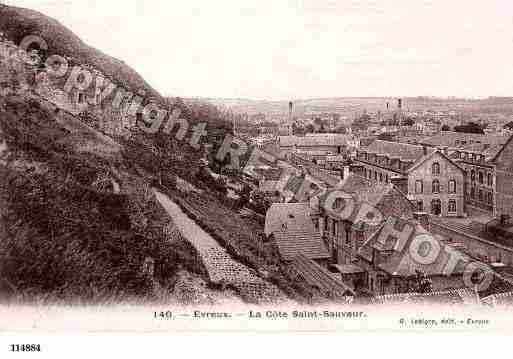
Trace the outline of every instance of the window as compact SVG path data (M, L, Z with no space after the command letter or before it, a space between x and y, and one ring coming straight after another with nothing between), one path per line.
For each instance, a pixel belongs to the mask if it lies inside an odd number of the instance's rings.
M328 229L328 218L325 218L324 225L324 230L327 231Z
M437 176L440 175L440 166L438 162L436 162L432 164L432 174L433 176Z
M457 209L456 202L456 200L449 200L448 205L448 212L451 213L456 213Z
M332 223L332 235L335 236L336 234L336 223L334 220Z
M456 193L456 181L452 179L448 183L448 192L451 193Z
M471 171L471 181L474 182L475 180L475 171L473 168Z
M441 203L440 199L433 199L431 202L431 210L432 214L437 215L441 214Z
M85 98L83 93L78 93L78 103L81 104L85 102L84 100Z
M389 178L388 174L386 174L386 178L385 179L386 183L389 183Z
M478 176L478 182L481 184L483 184L484 180L483 172L481 171L479 171Z
M440 184L438 180L434 180L432 183L432 193L440 193Z
M418 194L422 194L423 192L423 181L421 180L416 180L415 183L415 193Z
M423 201L419 200L421 201L417 201L417 209L419 212L423 212Z
M475 188L476 187L472 187L471 189L470 196L473 200L475 197L475 191L476 193Z
M492 192L488 192L487 195L487 201L489 204L493 204L493 194Z
M376 171L374 171L374 180L378 181L377 180L378 178L378 175Z
M493 177L491 173L488 173L487 176L487 182L488 186L493 186Z
M481 189L479 189L478 193L478 197L479 201L483 201L483 190Z

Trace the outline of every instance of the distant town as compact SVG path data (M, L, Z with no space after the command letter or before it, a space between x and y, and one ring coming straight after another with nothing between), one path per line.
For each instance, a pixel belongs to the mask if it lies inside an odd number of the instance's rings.
M487 305L513 304L513 98L464 99L423 97L353 98L271 101L163 97L127 65L90 47L59 24L41 14L1 5L0 38L0 175L0 240L0 300L12 303L31 302L91 303L145 301L182 305L239 303L266 304L301 303L316 305L327 303L349 304L432 303ZM342 194L328 206L330 192Z
M440 262L423 267L405 258L397 258L392 248L379 245L377 239L397 236L397 229L386 225L362 227L353 222L334 217L308 199L286 198L275 191L279 176L274 168L259 171L257 191L268 200L260 212L265 215L265 234L276 242L284 261L289 261L301 277L314 286L324 287L327 292L353 296L366 295L379 302L436 300L467 301L483 300L488 303L511 300L513 277L513 100L505 98L490 98L483 100L469 100L422 98L342 99L301 101L298 111L295 102L282 103L210 100L218 105L228 106L235 135L295 167L298 172L311 176L327 188L337 188L379 208L386 216L395 215L414 226L416 231L430 233L441 244L493 269L502 284L476 296L473 288L464 288L461 270L446 276ZM279 106L288 108L279 115L275 110ZM343 108L361 108L360 113ZM253 112L236 113L236 109ZM344 102L352 105L336 107Z

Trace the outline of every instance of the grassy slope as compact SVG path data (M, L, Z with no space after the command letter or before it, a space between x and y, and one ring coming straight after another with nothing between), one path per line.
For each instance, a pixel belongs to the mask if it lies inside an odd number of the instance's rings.
M0 99L0 141L6 141L8 150L0 164L1 177L0 196L2 203L0 254L0 286L7 294L29 298L34 296L68 300L103 300L114 297L120 299L151 296L153 283L142 274L142 265L145 257L152 257L156 262L155 281L164 288L172 288L175 274L182 268L204 274L195 252L176 232L169 233L162 229L173 229L173 224L151 194L148 183L130 173L130 163L119 153L106 156L104 150L84 152L81 148L100 149L106 145L88 131L77 130L73 137L60 123L58 117L66 114L55 114L36 100L17 94ZM115 179L123 190L119 193L98 189L94 182L100 175Z
M9 149L15 151L15 161L30 162L34 158L45 165L43 174L28 167L21 170L12 166L2 169L15 181L2 183L2 194L9 205L5 216L8 241L1 250L8 254L0 269L0 273L22 292L33 291L66 297L81 289L84 284L90 284L87 295L91 298L124 291L136 292L141 279L138 273L141 259L148 253L164 266L159 269L159 280L164 281L176 271L177 263L194 272L196 261L194 253L182 243L167 247L157 229L162 228L162 215L156 207L137 192L138 184L129 183L136 177L145 185L159 179L165 184L171 184L173 175L177 174L203 188L209 187L196 177L197 163L200 154L160 133L151 135L136 131L130 141L123 141L120 151L94 151L109 146L77 126L69 127L69 120L18 97L9 99L11 108L2 114L4 121L0 122L9 140ZM88 46L56 21L34 11L0 5L0 30L16 43L29 34L39 34L49 42L49 54L55 53L72 57L77 63L93 65L117 83L135 92L142 86L150 96L160 97L137 73L124 64ZM208 209L198 221L212 233L240 260L251 267L269 271L273 281L293 297L301 297L301 289L295 291L293 282L283 276L283 268L276 265L276 258L272 251L257 252L253 238L260 231L247 223L213 196L206 196ZM231 132L230 124L221 120L221 114L210 106L199 104L187 106L179 101L174 104L183 108L183 116L193 122L206 119L209 127L209 143L219 133ZM91 181L100 171L106 171L120 181L128 197L99 194L91 189ZM46 260L35 266L28 265L30 254L18 252L24 248L45 254L37 257ZM46 282L44 273L48 271L62 280ZM215 221L222 212L223 221ZM35 278L26 282L21 278ZM30 122L37 118L46 120ZM41 243L49 244L40 249ZM94 144L88 147L88 139ZM202 272L201 266L195 270Z

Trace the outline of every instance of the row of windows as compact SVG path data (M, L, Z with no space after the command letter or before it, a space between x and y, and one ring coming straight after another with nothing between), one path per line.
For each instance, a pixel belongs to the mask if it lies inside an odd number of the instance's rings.
M442 211L442 203L440 199L433 199L430 204L430 208L429 209L432 214L439 215ZM457 201L452 199L448 201L447 210L448 213L456 213L457 211ZM421 212L425 210L424 206L424 202L422 200L418 200L420 201L417 201L417 210Z
M470 198L478 200L482 202L485 201L489 204L493 204L494 200L494 197L493 192L484 191L481 189L476 190L476 187L471 187L470 190Z
M424 181L422 180L416 180L415 183L415 192L416 194L420 194L424 193ZM457 185L456 180L452 179L448 181L448 193L456 193L457 189ZM438 180L433 180L431 184L431 192L435 194L440 193L440 181Z
M478 171L477 174L477 179L478 183L483 184L484 184L484 178L485 176L483 172L482 171ZM486 181L488 186L493 186L493 176L491 173L487 173L486 178L487 176L487 181ZM470 172L470 177L472 182L475 182L476 180L476 172L473 168Z
M364 168L364 177L369 179L372 180L387 183L389 183L389 175L385 173L381 173L374 170L369 170L371 169Z

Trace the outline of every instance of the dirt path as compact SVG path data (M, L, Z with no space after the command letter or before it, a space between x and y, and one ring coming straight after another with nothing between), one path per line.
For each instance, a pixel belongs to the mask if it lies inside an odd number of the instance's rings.
M229 284L237 288L243 297L253 298L260 303L275 303L284 301L286 297L279 289L279 288L257 276L253 270L236 261L225 250L221 245L183 212L180 207L163 194L154 189L157 199L172 218L179 231L196 249L199 253L209 274L210 280L215 283L228 285Z

